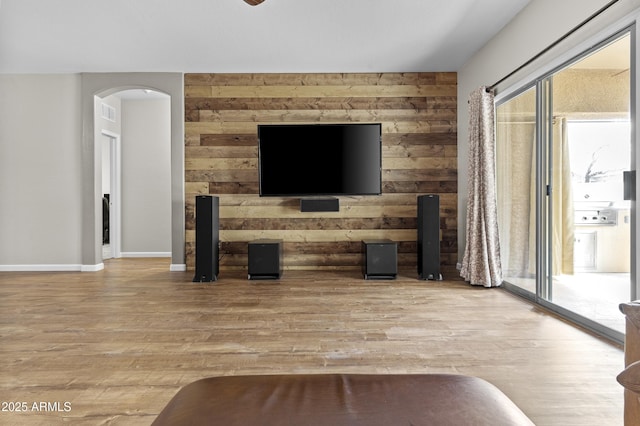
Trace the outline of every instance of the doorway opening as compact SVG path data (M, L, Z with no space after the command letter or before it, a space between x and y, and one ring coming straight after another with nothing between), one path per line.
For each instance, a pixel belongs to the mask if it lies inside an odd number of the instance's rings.
M170 95L153 90L140 88L117 91L103 98L96 96L95 120L96 126L95 142L97 175L102 181L96 187L96 250L105 267L104 260L123 257L171 257L171 233L172 225L171 202L171 120Z
M129 164L129 155L126 149L129 145L128 133L98 122L97 117L101 112L101 105L96 101L127 90L136 90L140 92L160 93L166 95L170 110L162 120L156 120L147 126L147 130L154 130L160 123L169 127L169 142L165 144L169 150L169 159L164 166L169 176L169 182L162 187L163 193L169 197L170 221L166 227L171 235L167 238L163 237L163 241L170 240L170 246L161 254L171 259L169 271L186 271L185 252L184 149L184 81L182 73L142 73L85 73L81 75L82 121L82 203L81 272L94 272L102 270L105 266L102 258L102 206L101 167L102 161L101 148L101 130L105 129L121 135L122 157L122 188L128 191L130 179L126 168ZM121 248L123 258L136 251L127 253L129 244L127 239L130 231L138 231L122 220L121 226L123 237ZM144 152L146 163L154 163L156 155L154 150ZM122 217L126 218L128 210L124 210L130 206L129 199L123 199L121 204L123 209ZM146 212L147 217L157 217L149 214L151 209L147 207L136 210ZM150 180L148 176L142 175L144 179Z
M121 179L120 174L121 170L120 143L120 135L106 130L101 131L102 138L101 142L102 156L102 228L102 260L121 257L121 250L120 246L121 236L120 220L121 212L121 190L120 183Z

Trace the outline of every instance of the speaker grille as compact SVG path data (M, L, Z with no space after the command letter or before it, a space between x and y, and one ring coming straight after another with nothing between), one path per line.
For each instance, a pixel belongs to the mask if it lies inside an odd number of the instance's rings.
M440 272L440 225L439 202L439 196L435 195L422 195L417 198L418 219L417 228L417 239L418 273L420 279L438 280L442 278Z
M216 281L219 269L219 198L212 196L203 196L196 196L195 219L196 234L195 239L195 251L196 271L193 281L197 282Z

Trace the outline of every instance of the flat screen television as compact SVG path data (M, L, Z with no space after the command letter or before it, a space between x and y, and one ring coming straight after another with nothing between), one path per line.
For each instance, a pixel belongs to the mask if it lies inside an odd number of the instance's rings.
M259 196L327 196L350 195L380 195L382 186L381 179L382 160L381 143L381 123L364 124L258 125L259 173Z

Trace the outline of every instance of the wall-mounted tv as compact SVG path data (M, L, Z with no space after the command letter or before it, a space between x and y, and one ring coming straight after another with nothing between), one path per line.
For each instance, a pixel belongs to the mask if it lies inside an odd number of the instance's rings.
M260 196L327 196L350 195L378 195L382 193L381 172L382 167L381 134L381 123L363 124L258 125L259 171L259 186Z

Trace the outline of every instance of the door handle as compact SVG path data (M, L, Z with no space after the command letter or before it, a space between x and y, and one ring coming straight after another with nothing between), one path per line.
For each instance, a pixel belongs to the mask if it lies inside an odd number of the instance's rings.
M624 200L635 200L636 198L635 194L637 193L635 189L636 185L635 180L636 182L636 173L635 169L630 171L623 171L623 182L624 188L623 190Z

